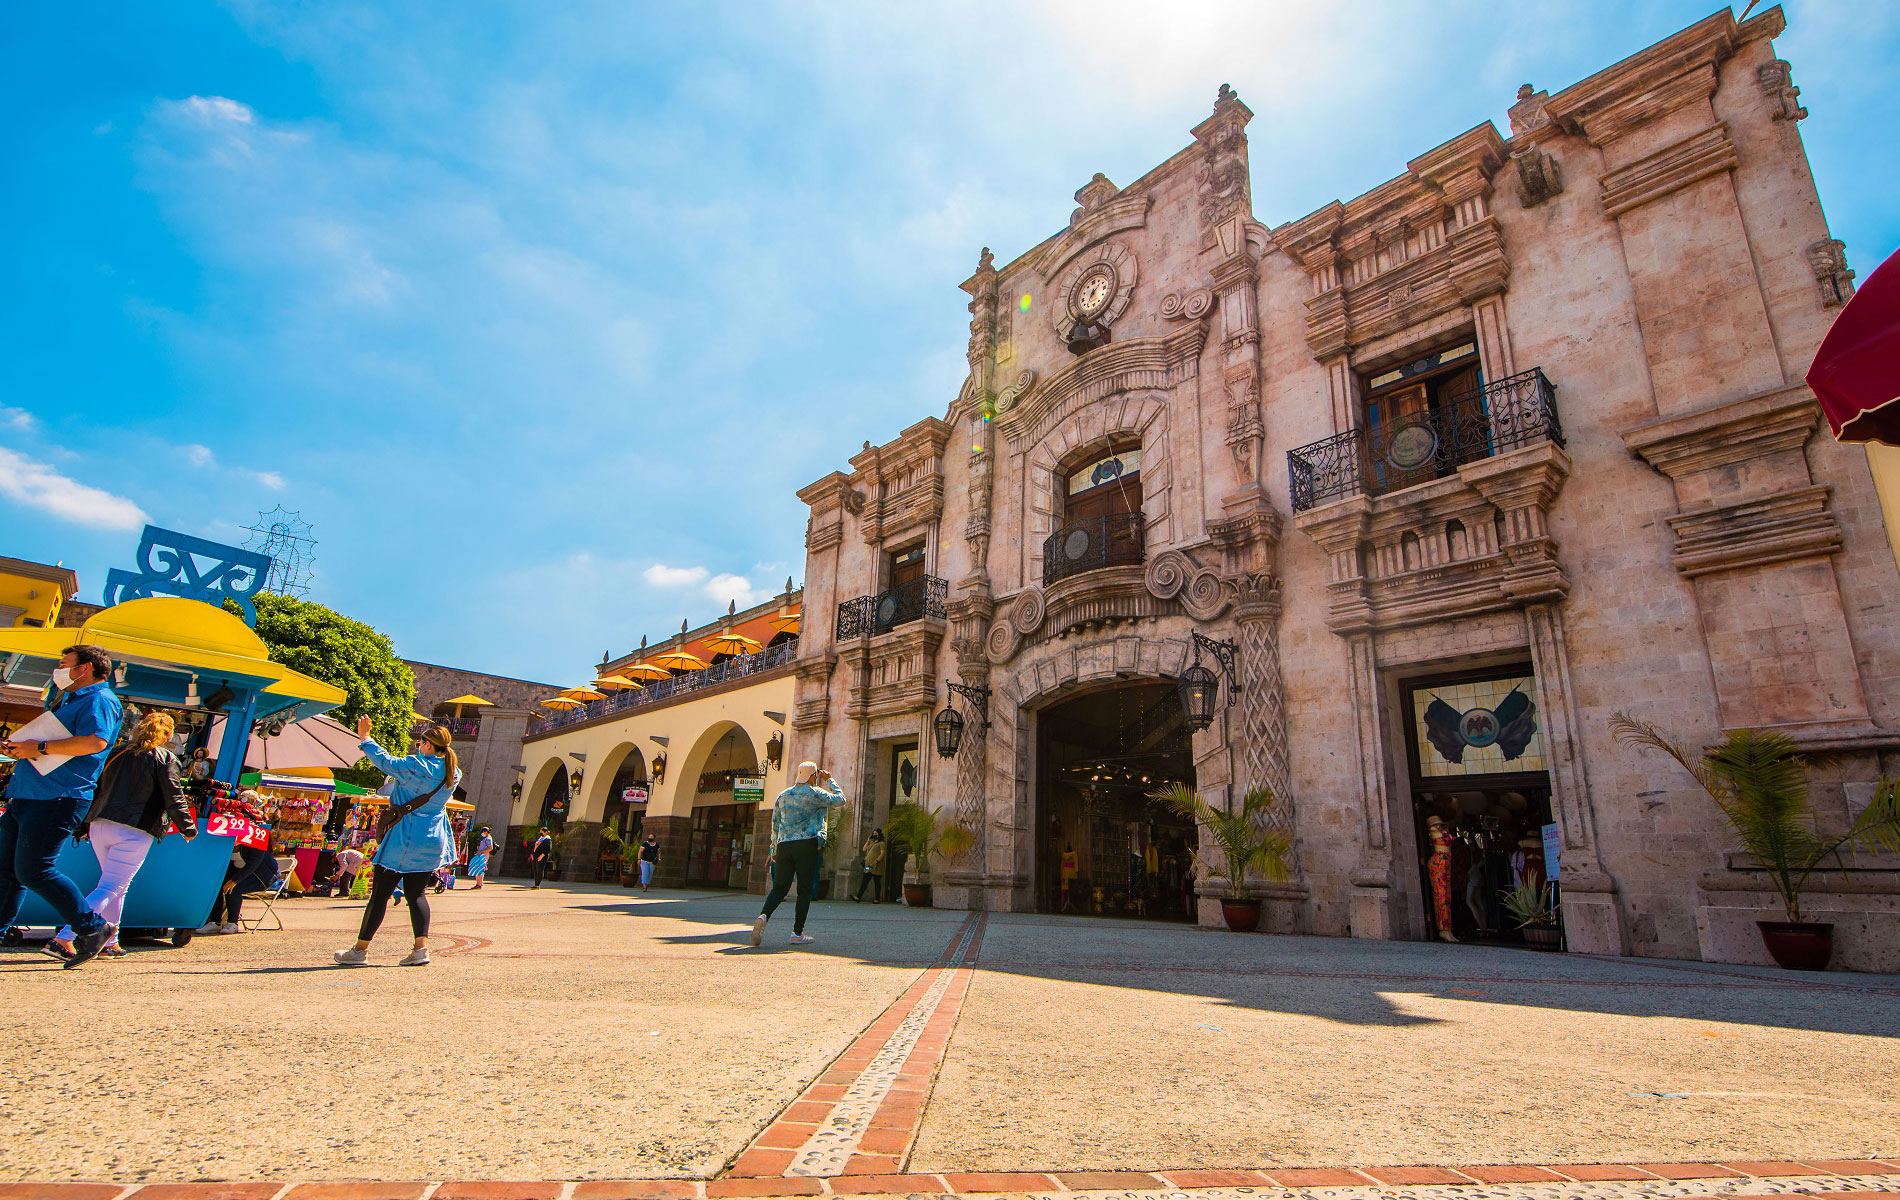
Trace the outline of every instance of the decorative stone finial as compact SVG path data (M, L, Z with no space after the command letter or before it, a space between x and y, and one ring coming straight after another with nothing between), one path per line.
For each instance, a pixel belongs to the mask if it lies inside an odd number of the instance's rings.
M978 271L985 271L993 269L993 255L991 249L986 246L981 249Z
M1530 99L1534 94L1535 90L1533 85L1527 82L1521 85L1517 92L1517 99L1521 101Z
M1220 85L1217 97L1216 108L1224 104L1239 100L1237 95L1228 83L1224 83Z

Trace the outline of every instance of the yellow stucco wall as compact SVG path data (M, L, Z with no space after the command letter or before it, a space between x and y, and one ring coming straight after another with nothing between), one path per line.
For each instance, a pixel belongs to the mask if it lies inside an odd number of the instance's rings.
M774 769L766 762L766 744L774 732L790 737L784 721L792 709L795 680L789 673L748 686L678 703L631 710L619 719L523 743L523 794L514 802L510 824L519 825L539 816L542 797L558 767L582 768L581 799L570 808L569 821L599 822L604 813L612 780L621 765L636 748L649 764L659 752L668 758L664 779L653 786L646 810L648 817L690 814L698 780L719 740L735 725L746 731L765 778L765 809L788 783L787 762ZM571 758L571 751L587 755L584 762ZM664 745L653 740L656 736L668 739Z
M51 627L56 624L60 608L76 587L76 578L70 569L8 558L0 558L0 608L22 610L12 621L0 619L0 626L23 626Z
M1896 562L1900 564L1900 448L1870 442L1866 447L1870 466L1883 511L1889 541L1895 554Z

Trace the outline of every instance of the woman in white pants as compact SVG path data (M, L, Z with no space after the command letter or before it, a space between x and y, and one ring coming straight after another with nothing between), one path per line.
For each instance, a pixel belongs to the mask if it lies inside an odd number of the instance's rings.
M170 716L156 712L143 717L126 741L110 756L100 776L92 805L75 836L90 842L100 866L100 881L88 898L88 905L114 927L118 926L125 894L153 845L174 825L189 842L197 833L194 813L175 780L180 764L166 747L175 727ZM70 957L72 930L62 928L47 950L58 957ZM103 957L124 955L115 938L100 951Z

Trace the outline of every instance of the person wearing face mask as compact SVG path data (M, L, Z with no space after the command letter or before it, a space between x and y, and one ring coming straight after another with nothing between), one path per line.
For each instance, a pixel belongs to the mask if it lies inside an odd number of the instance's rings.
M109 657L96 646L67 647L52 675L57 692L47 706L71 735L63 738L0 744L0 751L21 761L7 786L8 810L0 818L0 930L11 926L19 911L26 887L43 897L73 934L72 955L65 964L70 970L92 960L118 931L90 907L76 884L56 867L57 854L92 806L99 776L122 721L122 702L105 681L112 671ZM44 774L30 765L33 760L53 755L71 756L65 762Z
M389 776L394 785L389 798L391 819L372 860L371 892L354 947L335 952L332 959L341 966L364 965L368 948L386 913L388 904L399 885L409 911L414 943L411 951L398 965L419 966L430 964L427 942L430 917L428 896L437 869L455 860L454 841L446 807L461 776L449 730L434 724L418 735L417 752L399 759L390 755L369 737L371 720L363 716L356 722L362 749L372 764Z

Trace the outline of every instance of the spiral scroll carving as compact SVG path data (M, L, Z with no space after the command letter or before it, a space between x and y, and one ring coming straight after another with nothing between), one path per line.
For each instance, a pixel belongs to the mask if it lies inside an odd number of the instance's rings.
M1041 627L1046 615L1046 602L1041 588L1031 588L1023 593L1012 606L1009 617L1010 624L1019 635L1026 636Z
M1014 655L1020 642L1020 637L1007 620L999 620L992 627L986 640L986 647L989 660L996 665L1005 662Z
M1162 599L1170 599L1178 595L1188 584L1194 572L1194 565L1184 554L1177 550L1162 551L1149 560L1144 577L1144 583L1151 594Z
M1194 574L1182 592L1181 601L1190 616L1202 621L1211 620L1225 611L1232 597L1231 590L1215 571L1208 569L1202 569Z

